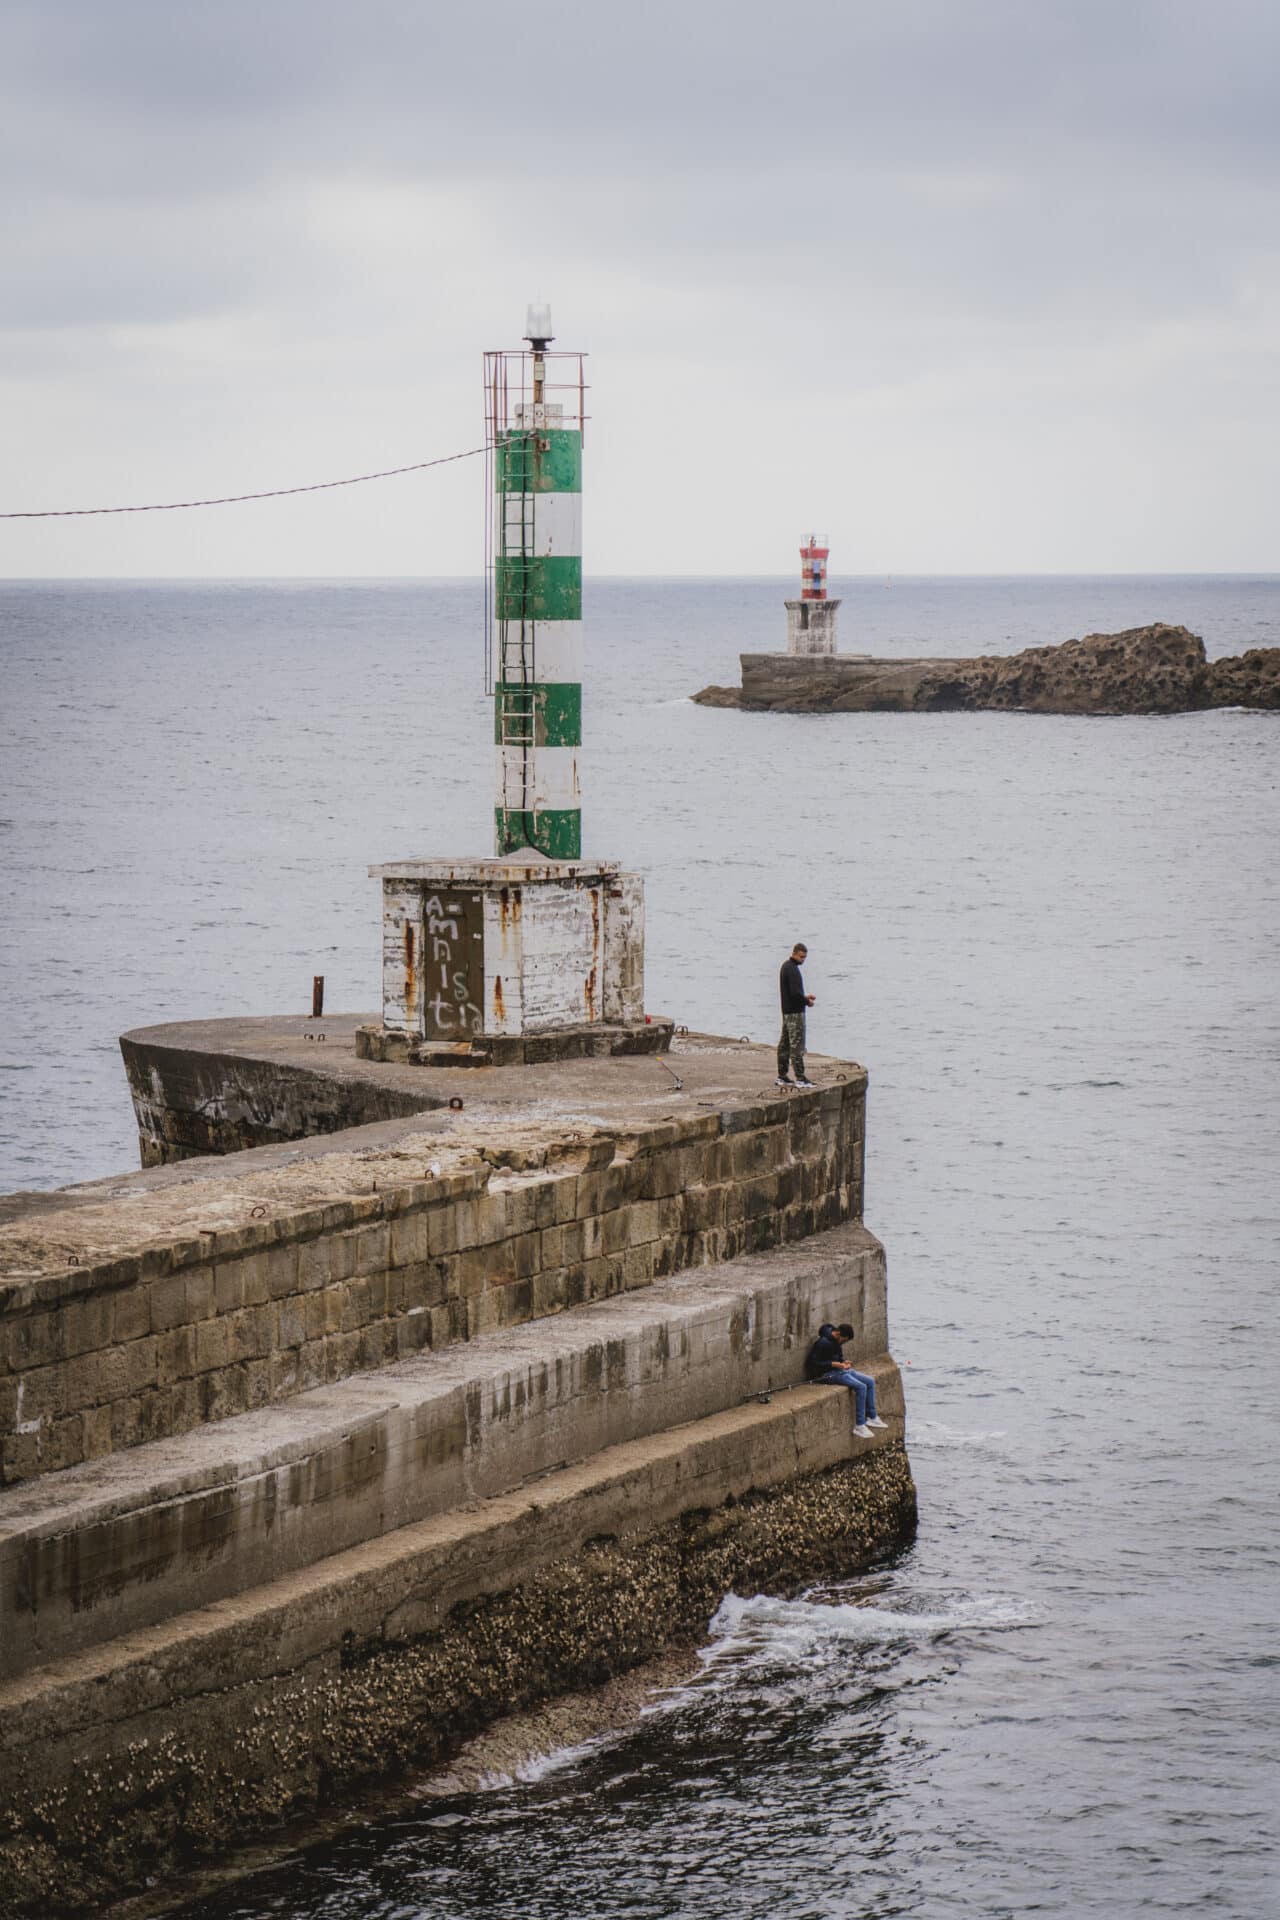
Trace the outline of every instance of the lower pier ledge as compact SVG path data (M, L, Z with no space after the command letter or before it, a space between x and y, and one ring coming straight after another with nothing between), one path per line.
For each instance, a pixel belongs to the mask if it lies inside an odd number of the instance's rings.
M790 1592L817 1576L854 1573L909 1542L915 1526L915 1495L899 1427L850 1456L848 1396L837 1390L797 1390L766 1407L755 1404L638 1445L289 1578L53 1666L0 1691L0 1773L6 1788L0 1843L0 1915L73 1915L327 1807L371 1781L447 1760L476 1732L542 1701L623 1675L671 1648L698 1644L725 1593Z
M699 1643L726 1593L781 1592L858 1570L907 1543L916 1525L901 1380L889 1347L884 1249L862 1221L866 1071L810 1055L811 1089L779 1090L771 1047L680 1033L666 1052L455 1069L358 1059L353 1015L330 1020L219 1021L133 1034L124 1043L141 1126L165 1164L58 1194L0 1198L0 1920L78 1915L317 1818L454 1760L468 1741L516 1715L611 1683ZM850 1358L875 1380L884 1429L857 1439L851 1393L804 1383L803 1357L820 1322L856 1324Z

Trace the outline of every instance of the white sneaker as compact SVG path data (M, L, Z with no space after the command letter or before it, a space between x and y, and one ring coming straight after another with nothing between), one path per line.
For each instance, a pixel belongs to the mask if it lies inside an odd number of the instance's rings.
M795 1083L786 1078L778 1077L775 1081L775 1085L779 1088L791 1088Z
M853 1430L854 1436L863 1439L868 1439L873 1437L870 1427L866 1425L857 1425Z
M816 1084L806 1079L797 1079L794 1084L798 1089L812 1089Z
M887 1428L887 1422L880 1418L873 1416L865 1423L869 1428L882 1430Z

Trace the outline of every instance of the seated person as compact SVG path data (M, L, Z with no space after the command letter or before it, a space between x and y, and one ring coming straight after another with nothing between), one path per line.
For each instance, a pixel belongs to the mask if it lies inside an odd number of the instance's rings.
M854 1338L854 1328L845 1322L837 1326L824 1322L809 1350L805 1363L805 1375L812 1383L844 1386L855 1395L856 1424L854 1429L856 1437L871 1438L873 1429L884 1429L888 1424L877 1416L874 1379L856 1371L843 1360L843 1341Z

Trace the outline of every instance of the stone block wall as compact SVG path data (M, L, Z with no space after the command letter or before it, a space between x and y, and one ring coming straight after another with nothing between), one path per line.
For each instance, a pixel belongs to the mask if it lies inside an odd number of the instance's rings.
M256 1408L388 1362L649 1284L656 1277L796 1241L862 1215L865 1076L857 1074L821 1091L675 1120L629 1133L510 1154L507 1161L266 1217L247 1226L154 1246L124 1259L0 1284L0 1484L10 1484Z
M676 1645L696 1645L723 1594L781 1590L867 1564L911 1539L916 1495L900 1441L850 1459L848 1395L827 1390L733 1409L709 1422L615 1449L494 1503L481 1501L330 1558L249 1594L233 1606L204 1607L0 1688L0 1912L14 1920L73 1920L207 1858L226 1864L228 1848L301 1817L390 1771L397 1778L453 1753L468 1733L556 1694L594 1684Z
M947 664L930 658L888 660L849 654L793 652L786 654L741 654L741 705L748 710L825 711L913 711L920 686Z
M60 1657L266 1583L366 1541L510 1490L629 1442L683 1428L775 1391L826 1398L833 1390L802 1383L802 1360L819 1323L850 1318L863 1333L856 1358L875 1375L882 1413L892 1421L901 1413L901 1383L888 1355L884 1250L864 1226L850 1223L811 1239L710 1269L693 1269L651 1286L357 1376L239 1420L213 1423L116 1464L94 1461L59 1475L56 1490L42 1477L5 1491L0 1516L0 1683Z

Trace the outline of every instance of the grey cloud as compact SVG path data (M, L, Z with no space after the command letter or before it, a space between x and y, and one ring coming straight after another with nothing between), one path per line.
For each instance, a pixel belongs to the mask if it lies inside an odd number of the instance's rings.
M636 169L664 175L692 163L802 157L873 164L886 154L957 164L1025 158L1057 137L1087 162L1089 145L1226 167L1273 148L1271 84L1280 40L1275 11L1262 5L1189 6L1182 0L1027 5L1025 0L903 0L893 8L821 1L797 13L762 4L550 4L535 14L519 0L466 9L372 0L365 6L308 0L186 8L165 0L10 1L5 66L59 137L41 139L35 179L76 177L90 194L104 181L163 192L176 181L223 183L313 170L487 175L519 163L535 171ZM10 165L31 142L9 121Z
M843 419L868 408L923 463L998 408L1031 473L1046 434L1070 435L1089 408L1109 407L1135 464L1176 404L1203 446L1254 391L1258 450L1274 392L1274 353L1260 318L1279 285L1274 103L1280 12L1271 5L1173 0L817 0L802 9L707 0L438 6L397 0L234 0L199 8L171 0L9 0L0 18L0 235L5 373L48 453L43 492L60 490L59 460L127 420L136 457L160 477L190 468L172 396L228 432L227 462L274 471L281 442L304 445L319 411L365 455L370 437L400 433L394 393L423 394L425 439L456 430L447 388L493 314L498 337L513 327L537 271L576 335L596 350L615 419L648 416L641 390L656 329L668 378L705 410L708 433L737 423L745 391L768 391L761 449L786 447L799 405ZM267 395L274 439L259 452L252 438ZM967 409L965 425L932 431L933 414ZM36 478L15 466L6 493L26 492ZM1240 513L1256 516L1256 475Z

